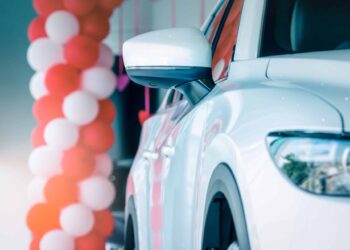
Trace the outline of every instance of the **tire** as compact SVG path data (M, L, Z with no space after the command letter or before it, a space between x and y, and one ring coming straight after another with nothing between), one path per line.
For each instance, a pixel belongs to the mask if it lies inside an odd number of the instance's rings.
M202 240L202 250L215 249L226 250L233 242L237 242L240 250L249 250L250 246L249 239L243 206L238 186L236 181L230 169L225 165L219 165L214 172L211 178L206 199L204 226Z
M139 250L138 231L138 226L137 221L136 210L134 202L132 198L130 198L128 202L128 206L126 212L126 216L127 220L125 225L125 241L124 250Z

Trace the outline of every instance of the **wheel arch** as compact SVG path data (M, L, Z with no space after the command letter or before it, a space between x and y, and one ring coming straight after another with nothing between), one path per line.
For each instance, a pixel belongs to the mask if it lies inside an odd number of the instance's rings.
M230 209L230 211L233 221L234 231L235 237L238 241L242 250L250 250L249 234L247 227L244 207L241 196L240 190L232 171L230 167L224 163L220 163L215 169L210 180L206 197L205 210L203 219L203 223L204 229L202 232L202 242L204 242L205 229L206 225L207 217L209 214L209 210L211 206L219 196L226 201Z
M135 203L133 195L129 196L127 200L127 204L125 212L125 227L124 231L125 239L125 249L139 249L138 227L138 222L136 208ZM134 247L131 247L132 242L130 241L134 241Z
M230 175L234 184L240 195L239 198L239 204L242 208L242 211L246 211L246 200L244 196L246 181L243 173L236 172L239 161L236 154L237 150L235 143L229 135L225 133L221 133L216 135L212 141L207 146L204 151L204 156L200 172L197 193L196 230L194 244L195 249L199 249L202 245L202 239L204 235L205 220L208 207L207 201L210 190L209 190L212 177L219 168L225 169ZM247 227L247 235L249 235L249 231Z

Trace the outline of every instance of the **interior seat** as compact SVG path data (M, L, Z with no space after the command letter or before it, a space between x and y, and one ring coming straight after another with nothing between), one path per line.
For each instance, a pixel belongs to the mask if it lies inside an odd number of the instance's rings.
M292 15L290 30L291 48L294 53L313 51L319 51L341 49L346 49L350 48L350 0L296 0L295 3Z

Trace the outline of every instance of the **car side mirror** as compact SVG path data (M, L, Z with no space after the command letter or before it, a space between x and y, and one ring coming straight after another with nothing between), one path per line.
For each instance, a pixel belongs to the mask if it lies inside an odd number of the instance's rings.
M214 86L211 67L212 61L212 52L210 44L200 30L193 28L174 28L163 30L150 32L135 37L125 42L123 48L123 53L124 61L127 73L133 82L152 88L162 88L167 89L174 88L180 91L192 105L198 103L203 97L207 95Z

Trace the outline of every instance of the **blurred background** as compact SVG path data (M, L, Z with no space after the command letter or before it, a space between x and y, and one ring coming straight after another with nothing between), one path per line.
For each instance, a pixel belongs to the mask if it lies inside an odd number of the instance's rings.
M0 179L0 243L1 249L14 250L21 250L26 249L29 243L30 235L26 228L25 221L26 213L29 206L26 198L27 186L32 178L27 167L27 160L31 149L30 136L35 123L32 117L32 107L33 101L28 88L30 79L33 74L27 63L26 54L29 43L27 36L27 29L30 22L36 15L32 6L32 1L14 0L10 1L0 1L0 8L2 12L0 19L1 38L0 43ZM115 11L111 19L111 34L106 40L107 44L112 47L116 57L115 71L118 75L122 73L120 65L123 61L119 58L122 42L138 34L153 30L174 27L183 27L187 26L200 27L204 20L208 15L217 0L125 0L121 8ZM122 213L124 202L124 185L126 177L138 144L140 129L138 118L138 112L144 108L144 88L131 84L123 92L117 91L112 98L117 108L117 118L113 126L116 134L116 142L110 153L115 161L115 169L113 178L118 190L118 196L113 208L117 213ZM155 111L163 94L151 91L151 110Z

